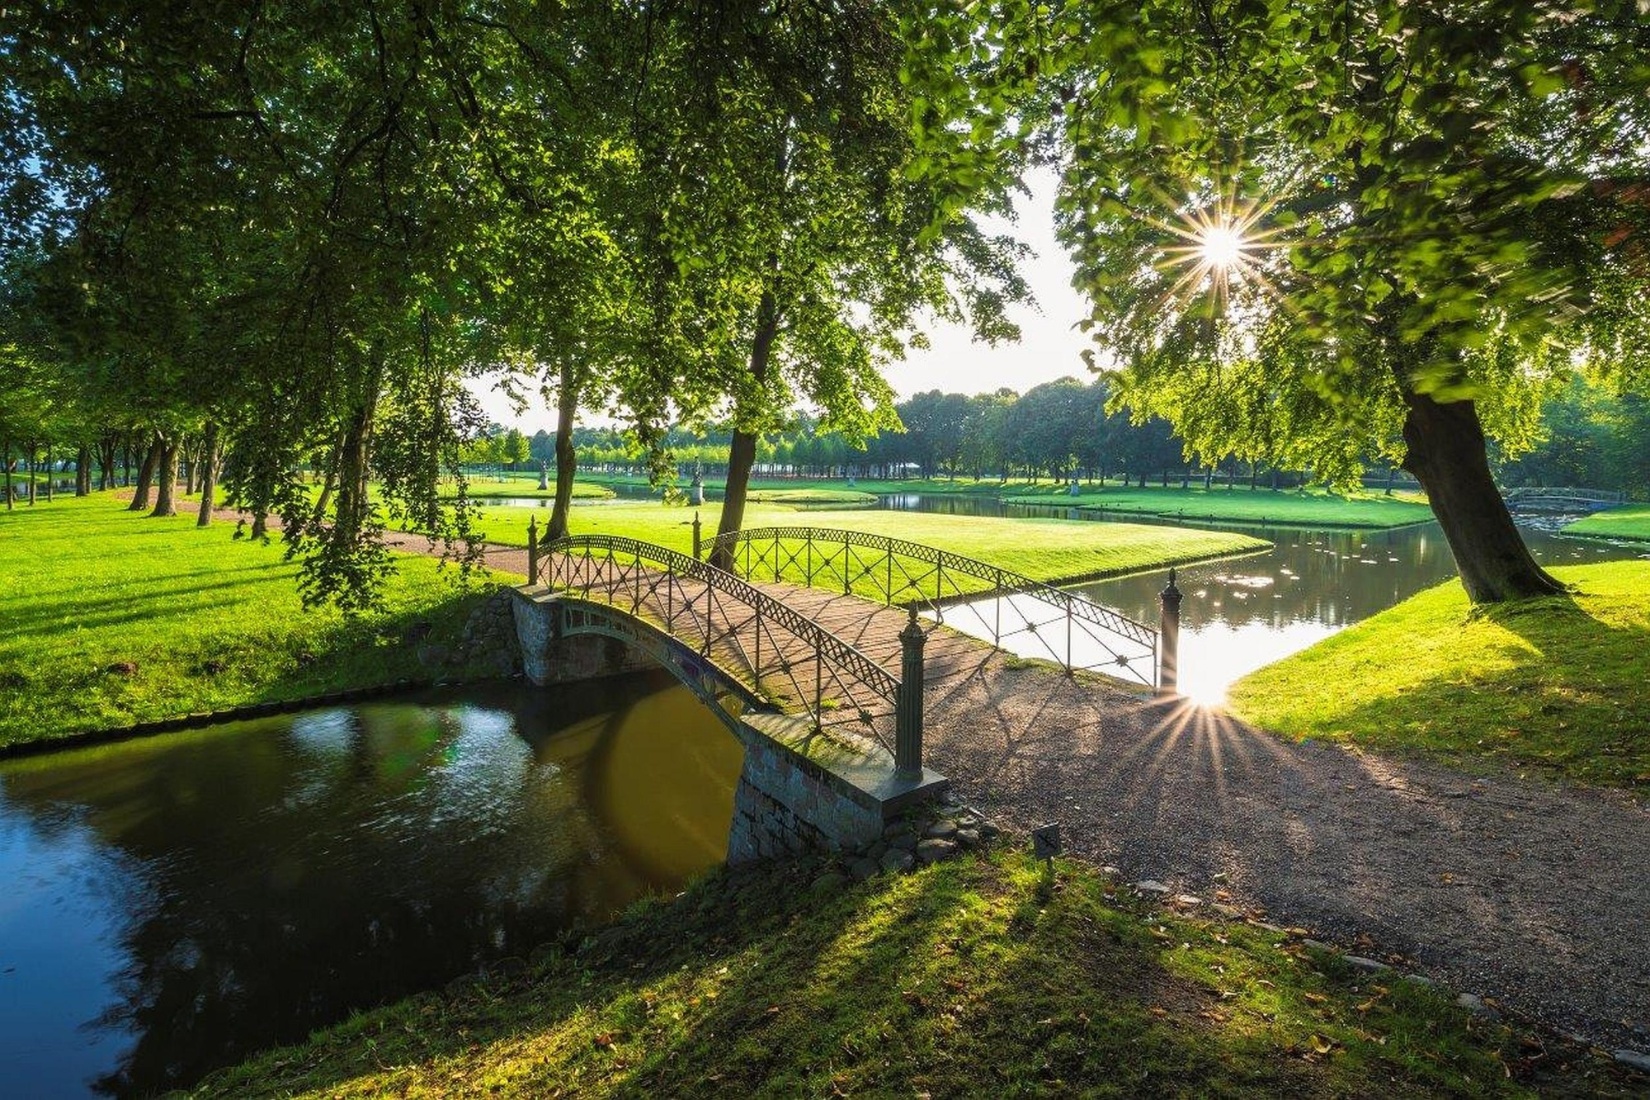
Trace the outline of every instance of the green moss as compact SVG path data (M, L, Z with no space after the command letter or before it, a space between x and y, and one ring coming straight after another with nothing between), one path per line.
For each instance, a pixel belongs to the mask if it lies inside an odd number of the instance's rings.
M1650 562L1620 562L1553 569L1554 574L1575 587L1571 595L1516 602L1472 611L1458 582L1442 584L1236 683L1229 694L1229 706L1240 718L1291 736L1349 741L1386 751L1421 750L1460 763L1483 757L1597 784L1650 784L1650 684L1644 675L1650 646Z
M1640 541L1650 541L1650 505L1632 505L1599 512L1569 524L1563 529L1563 533L1582 536Z
M296 564L283 561L283 547L233 539L232 524L196 528L193 515L159 520L131 511L105 493L0 514L0 572L7 585L0 619L0 746L268 701L285 700L427 676L416 660L416 645L403 642L415 623L428 623L430 642L452 646L476 598L455 588L454 573L425 557L399 557L399 573L385 590L386 610L351 621L331 610L303 611L295 584Z
M1147 909L1083 864L1063 864L1052 882L1027 855L1006 851L834 890L811 885L817 865L714 874L673 902L632 909L618 924L573 949L551 952L526 974L428 994L360 1015L300 1046L274 1051L211 1078L197 1096L557 1095L606 1096L1291 1096L1575 1093L1629 1095L1626 1072L1550 1041L1525 1047L1518 1032L1472 1019L1439 992L1395 976L1371 978L1285 935L1248 925Z

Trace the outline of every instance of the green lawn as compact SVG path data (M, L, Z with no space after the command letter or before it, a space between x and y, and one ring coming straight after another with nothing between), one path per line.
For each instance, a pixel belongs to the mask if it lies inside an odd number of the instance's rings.
M1264 549L1268 543L1239 534L1151 525L1117 524L1062 520L981 518L910 512L801 510L768 504L750 504L745 511L745 528L788 525L849 529L896 537L949 550L1045 580L1106 576ZM687 552L692 548L692 518L697 511L706 544L714 537L721 506L713 501L697 509L652 502L576 506L570 514L571 533L627 536ZM485 506L478 525L489 541L525 547L529 517L536 517L542 531L548 513L542 509Z
M1582 1049L1470 1017L1443 992L1392 974L1369 975L1285 932L1147 908L1090 867L1062 862L1052 884L1029 855L1003 850L832 891L810 886L819 866L776 865L746 873L715 872L675 901L635 907L623 920L572 950L546 950L513 976L461 983L356 1016L298 1046L276 1050L210 1077L194 1094L201 1097L371 1096L882 1097L1176 1096L1271 1097L1494 1095L1629 1096L1643 1081Z
M1650 505L1639 504L1610 509L1585 517L1566 526L1562 533L1573 535L1641 541L1650 541Z
M1484 757L1596 784L1650 785L1650 562L1617 562L1553 569L1554 574L1575 587L1573 595L1525 601L1471 613L1459 582L1444 583L1236 683L1229 693L1229 709L1247 721L1292 736L1350 741L1379 750L1422 750L1461 764Z
M1067 487L1047 486L1037 491L1021 491L1006 495L1004 499L1016 503L1062 505L1096 510L1148 514L1170 518L1261 524L1359 528L1389 528L1430 521L1433 514L1423 501L1372 494L1343 497L1316 490L1305 491L1260 489L1136 488L1083 486L1080 495L1072 498Z
M1033 488L1051 483L1047 481L1032 482L1020 480L1006 483L995 478L977 480L970 478L917 478L890 480L874 479L858 479L850 486L846 478L792 478L772 479L752 477L750 491L800 490L845 491L877 495L897 493L1000 495L1008 490ZM599 485L634 488L649 488L648 478L641 476L580 471L577 479ZM721 482L719 478L706 480L707 489L720 490ZM678 478L677 486L684 490L689 486L690 478Z
M0 577L7 578L0 606L0 746L268 701L287 700L429 676L402 637L415 622L429 622L430 641L451 646L476 598L460 594L433 558L401 557L401 572L386 591L387 611L350 622L333 611L303 611L294 582L297 565L283 562L283 547L233 540L230 523L197 529L192 515L162 521L128 511L108 493L0 513Z

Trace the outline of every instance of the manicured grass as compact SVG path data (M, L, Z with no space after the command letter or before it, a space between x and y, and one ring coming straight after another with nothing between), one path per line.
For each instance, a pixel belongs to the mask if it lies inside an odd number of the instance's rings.
M554 478L549 489L543 490L538 488L537 474L529 476L502 478L491 476L475 476L468 479L466 489L470 497L479 500L494 498L528 498L553 500L555 496ZM601 485L575 480L572 489L572 500L612 499L615 495L611 490ZM447 498L456 497L456 487L449 484L443 487L440 495Z
M443 572L432 558L400 557L400 572L386 590L387 611L351 621L331 610L303 611L295 584L296 564L283 562L283 547L232 539L232 524L197 529L192 515L163 520L128 511L107 493L0 514L0 577L5 577L5 597L0 603L0 746L268 701L285 700L430 676L403 638L414 623L428 622L430 642L452 646L475 599L456 590L451 569Z
M747 492L747 500L754 502L777 503L796 505L846 505L869 506L877 503L877 496L872 493L846 489L816 488L756 488Z
M1553 569L1555 575L1575 587L1574 594L1498 606L1472 613L1459 583L1445 583L1240 681L1229 691L1230 710L1250 722L1292 736L1350 741L1379 750L1422 750L1459 763L1488 758L1596 784L1650 785L1650 577L1650 562L1618 562Z
M1650 505L1630 505L1596 513L1576 521L1563 528L1563 534L1640 541L1650 541Z
M1028 490L1053 484L1046 480L1035 482L1020 480L1004 482L996 478L976 479L965 477L956 478L858 479L851 486L845 478L791 478L774 479L752 477L750 488L753 493L774 490L804 490L847 491L879 495L895 493L920 493L930 495L953 495L958 494L996 496L1012 490ZM578 479L595 484L636 488L649 488L648 479L640 476L579 471ZM707 490L720 490L720 477L706 480ZM676 486L685 490L691 479L679 478Z
M1070 496L1068 487L1048 486L1038 491L1022 491L1004 496L1008 502L1057 505L1176 518L1258 524L1358 528L1386 528L1426 522L1434 517L1424 502L1380 495L1337 496L1318 490L1305 491L1260 489L1138 488L1083 486L1080 496Z
M1044 580L1106 576L1264 549L1268 543L1239 534L1151 525L1117 524L1062 520L982 518L906 512L797 510L769 504L747 505L744 528L786 525L849 529L900 538L948 550ZM685 552L692 551L692 516L698 512L706 545L714 536L721 506L713 501L697 509L646 502L574 508L569 519L572 534L608 534L640 539ZM478 525L489 541L525 547L528 518L537 514L541 531L545 518L541 510L497 507L485 509Z
M1005 851L835 890L811 887L818 865L712 874L674 902L634 908L621 922L573 949L543 951L520 973L410 998L208 1078L196 1096L800 1097L1226 1096L1632 1095L1631 1074L1577 1049L1468 1017L1445 993L1393 974L1368 975L1285 932L1148 908L1091 868L1062 862L1052 883L1028 855Z

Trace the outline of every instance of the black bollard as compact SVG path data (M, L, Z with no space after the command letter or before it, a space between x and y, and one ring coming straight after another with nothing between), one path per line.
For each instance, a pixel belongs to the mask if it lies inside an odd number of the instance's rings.
M1178 663L1178 643L1182 594L1175 585L1176 569L1170 568L1167 586L1160 592L1161 612L1161 646L1158 685L1158 695L1163 696L1177 695Z

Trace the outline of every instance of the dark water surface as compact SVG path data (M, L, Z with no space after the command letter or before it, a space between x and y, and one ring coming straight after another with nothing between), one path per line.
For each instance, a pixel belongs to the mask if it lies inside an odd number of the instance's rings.
M497 958L523 954L572 925L605 920L640 895L673 890L723 859L741 753L736 741L691 694L660 673L548 690L502 685L255 721L0 762L0 1096L142 1095L189 1082L258 1048L298 1039L357 1008L435 986Z

